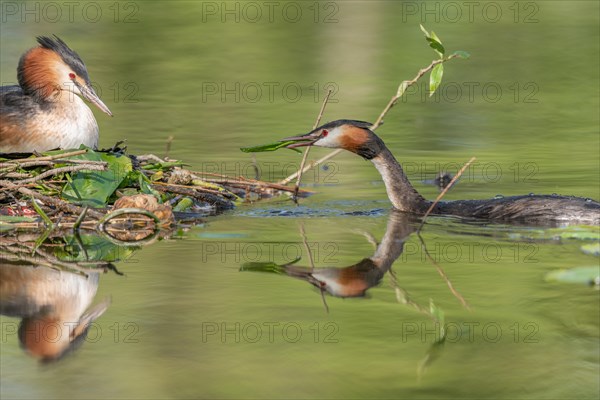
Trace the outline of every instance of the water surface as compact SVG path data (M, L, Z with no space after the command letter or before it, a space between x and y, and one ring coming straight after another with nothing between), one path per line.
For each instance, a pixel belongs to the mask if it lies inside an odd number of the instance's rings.
M416 234L409 234L392 271L359 298L324 296L310 283L281 272L284 265L310 267L309 248L316 268L347 268L374 254L374 246L364 233L381 242L391 217L380 175L368 163L344 153L306 178L305 188L318 192L296 207L286 198L242 206L192 229L122 256L116 266L126 275L101 274L93 305L108 297L113 300L79 349L57 362L41 365L21 349L15 330L21 319L2 315L1 396L9 398L597 398L599 391L599 292L586 284L547 283L546 274L557 269L598 265L598 258L581 252L581 246L592 242L537 228L465 223L447 218L430 218L422 236L447 279L424 254ZM498 20L476 12L470 22L461 2L463 17L455 22L449 8L438 15L421 15L425 2L323 2L316 17L313 2L276 3L303 10L297 23L277 12L272 19L246 20L239 2L156 2L98 3L103 13L95 23L75 12L73 24L65 13L57 22L41 10L39 21L2 11L0 72L3 84L14 83L17 58L42 34L56 33L81 55L115 118L97 113L103 147L127 137L130 152L165 154L167 137L174 136L169 156L187 161L196 170L254 177L253 158L237 149L310 130L328 87L336 89L323 119L347 118L374 121L402 79L409 79L434 57L417 25L435 30L449 50L468 50L472 59L448 62L440 94L429 99L423 85L393 108L378 132L403 164L413 183L429 199L439 194L437 188L421 183L443 169L454 173L473 155L478 159L445 199L478 198L527 193L561 193L600 199L600 179L598 2L484 2L502 10ZM301 158L290 151L256 154L261 179L276 181L293 171ZM431 302L444 312L447 334L445 344L439 344L439 331L429 314ZM252 265L282 273L247 270ZM324 149L312 149L314 157L326 154ZM257 2L266 17L267 5ZM226 15L224 3L235 11Z

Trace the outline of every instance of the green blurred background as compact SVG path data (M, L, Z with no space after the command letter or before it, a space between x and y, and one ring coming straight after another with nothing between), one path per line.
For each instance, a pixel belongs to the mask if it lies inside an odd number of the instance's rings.
M101 96L114 113L114 119L94 110L101 129L101 148L126 138L130 153L165 155L168 136L174 136L169 155L190 164L193 169L254 177L252 157L238 149L310 130L329 87L334 90L323 121L345 118L374 121L402 80L411 78L436 56L425 41L418 24L435 31L449 51L467 50L472 58L446 63L443 85L431 99L424 80L395 106L378 131L421 192L431 199L438 189L421 184L441 170L455 171L473 155L479 158L447 198L486 198L497 194L558 193L600 198L599 71L599 2L591 1L400 2L394 1L188 2L184 1L18 2L1 1L0 78L3 85L15 83L18 58L41 35L57 34L81 55ZM325 313L318 293L302 282L280 276L237 272L245 261L291 262L295 256L263 251L254 260L248 242L264 249L274 243L303 250L298 225L304 223L309 240L322 250L316 265L346 266L372 254L372 247L357 230L367 230L380 240L386 225L389 205L376 170L352 154L342 154L324 168L306 175L305 186L318 192L297 208L285 200L243 206L183 235L185 239L164 241L144 249L119 266L128 277L103 276L97 298L110 295L114 304L98 322L103 334L97 344L87 343L72 358L41 368L23 354L14 335L2 337L2 398L362 398L598 398L598 292L585 287L545 284L543 274L556 268L599 264L597 259L579 252L580 242L554 240L552 234L539 234L547 240L535 241L535 263L525 259L522 240L540 232L496 227L469 228L443 220L430 227L425 237L431 247L475 249L473 256L439 259L456 286L471 303L472 313L462 308L419 250L396 262L399 279L415 300L427 307L430 298L446 311L446 320L458 324L498 324L503 332L498 342L489 341L476 326L472 341L465 332L455 343L447 343L441 356L424 371L417 372L435 338L405 335L407 324L431 328L428 318L397 302L388 278L365 299L328 299L330 314ZM228 325L273 322L299 324L304 335L297 344L283 339L236 342L233 336L205 338L203 328L224 322ZM284 150L256 155L261 179L277 180L294 171L301 157ZM335 323L337 343L324 343L325 323ZM491 263L481 250L487 245L500 250L499 260ZM137 327L136 343L123 341L127 324ZM537 327L536 342L525 342L526 327ZM358 210L369 216L354 217L343 214ZM324 255L333 248L336 256L333 262ZM314 157L326 154L324 149L312 150ZM14 324L16 320L2 316L2 323ZM322 334L315 344L313 326Z

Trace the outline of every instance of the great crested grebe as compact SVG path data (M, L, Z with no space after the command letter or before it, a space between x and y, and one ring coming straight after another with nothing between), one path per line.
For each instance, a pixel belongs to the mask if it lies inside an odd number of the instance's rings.
M21 56L17 70L19 85L0 87L0 153L25 152L41 152L57 148L77 148L82 144L92 148L97 148L99 132L97 123L92 112L79 96L83 97L97 106L100 110L112 116L111 111L100 99L94 90L82 59L61 40L57 37L52 38L41 36L37 38L39 46L31 49Z
M432 203L421 196L409 181L401 166L384 143L370 128L372 124L364 121L346 120L336 120L323 125L304 135L285 138L281 141L297 141L286 147L317 146L331 148L341 148L354 153L372 162L382 176L388 196L394 207L400 211L423 215ZM437 215L449 215L497 221L526 223L546 225L575 224L600 225L600 203L593 200L569 196L547 195L523 195L481 200L460 200L439 202L431 213Z

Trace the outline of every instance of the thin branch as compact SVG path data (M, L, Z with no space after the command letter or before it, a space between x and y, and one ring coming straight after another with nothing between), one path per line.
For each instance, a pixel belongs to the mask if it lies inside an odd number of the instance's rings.
M107 165L108 163L103 161L83 160L74 160L64 159L60 159L50 160L30 159L30 161L21 162L17 163L8 162L0 163L0 168L3 168L2 172L10 171L19 168L24 168L36 166L49 166L61 163L76 164L99 165Z
M417 234L419 234L422 228L425 223L427 218L438 203L465 171L476 159L476 157L472 157L458 172L452 179L450 182L442 191L436 198L426 212L423 217L420 225L417 230Z
M210 189L199 185L184 185L168 183L160 182L152 182L152 185L159 185L168 186L172 188L178 188L189 189L224 197L230 200L235 200L237 196L225 190Z
M406 290L400 287L395 271L394 272L391 268L388 272L390 277L390 281L394 289L396 296L396 298L399 303L409 305L416 309L417 311L426 315L432 317L431 313L428 309L424 307L412 300L410 298Z
M32 174L25 173L10 172L6 173L0 173L1 178L16 179L24 179L32 176L30 175Z
M418 71L417 75L411 80L404 80L399 86L395 95L390 100L375 122L370 129L374 131L383 124L384 118L389 111L405 93L406 89L413 85L425 74L433 69L437 65L458 57L458 55L454 54L446 58L435 60L428 66ZM286 184L295 178L300 174L302 174L334 157L343 151L343 149L336 149L323 157L313 162L279 182L281 184Z
M313 256L307 241L304 225L301 221L299 224L300 233L302 237L303 243L308 256L311 267L311 272L314 272L314 268L315 268Z
M148 155L144 155L138 156L136 157L138 161L142 162L143 161L152 161L160 163L166 163L167 161L162 159L157 156L153 154L146 154Z
M31 158L31 157L6 161L0 165L17 163L21 163L34 160L39 161L49 161L69 157L84 154L88 152L87 148L82 150L78 150L66 153L56 154L56 155Z
M294 192L294 198L296 200L299 189L304 167L309 153L311 148L310 146L307 146L302 159L301 164L297 173L297 178L295 187ZM319 125L323 114L329 98L332 91L333 90L329 89L325 97L318 115L311 131L317 128ZM286 184L290 181L283 183Z
M336 149L325 156L315 161L313 161L302 170L302 174L313 168L325 162L334 157L345 150L341 149ZM284 184L289 182L298 176L298 172L296 172L289 176L285 179L279 182L280 184Z
M466 308L470 311L470 307L468 303L464 298L454 287L442 268L429 253L424 240L421 235L421 230L425 223L427 218L440 200L449 190L476 158L477 157L472 157L458 172L451 181L437 197L423 217L421 223L416 232L417 236L420 240L421 246L425 253L428 259L432 262L452 293L461 303Z
M436 65L443 63L458 56L454 54L446 58L435 60L428 66L418 71L417 75L411 80L406 80L401 83L398 88L396 93L390 100L371 128L372 131L376 129L383 124L384 117L403 95L408 88L413 85L424 75L428 72L432 70Z
M159 184L161 185L152 184L151 187L156 190L163 192L173 193L196 198L220 209L222 208L225 209L232 208L233 204L230 199L223 198L219 195L217 195L203 191L196 190L196 188L191 188L174 186L169 184Z
M202 179L210 183L215 183L223 185L238 186L253 186L260 187L288 192L291 192L295 189L283 185L278 183L274 183L262 181L240 177L237 179L233 179L225 175L218 174L212 173L197 172L191 171L193 174L211 176L222 177L222 179ZM302 192L308 194L314 193L303 189Z
M311 274L314 273L315 266L313 256L307 241L304 225L301 221L299 227L305 249L308 255L311 267ZM324 287L321 284L319 288L322 302L323 303L326 313L329 313L329 307L326 300ZM318 125L318 120L317 123Z
M169 135L168 139L167 137L166 145L165 158L168 158L169 156L173 140L174 140L174 136L173 135Z
M22 185L31 183L36 182L50 176L61 174L67 172L73 172L83 170L88 170L101 171L106 170L107 167L106 164L102 165L91 164L91 165L82 164L78 165L62 167L57 168L46 171L34 177L18 181L12 182L16 185Z
M0 181L0 185L8 188L16 190L24 195L33 197L40 200L46 204L50 204L60 209L69 213L79 215L83 212L83 208L69 203L60 199L44 195L41 194L33 190L24 187L20 187L8 181ZM88 214L96 218L100 218L105 215L95 210L88 210Z

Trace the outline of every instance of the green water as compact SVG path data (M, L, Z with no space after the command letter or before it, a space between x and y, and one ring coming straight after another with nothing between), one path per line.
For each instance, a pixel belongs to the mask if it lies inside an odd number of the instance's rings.
M246 205L169 239L147 246L115 265L127 275L102 274L94 303L110 296L113 301L80 349L58 362L41 366L23 351L13 330L20 319L2 316L1 398L597 398L599 393L599 291L585 284L546 283L544 276L555 269L598 265L598 258L580 251L589 240L560 238L553 231L494 225L468 225L447 219L429 219L422 236L448 281L425 256L415 234L408 236L403 253L393 264L397 286L388 274L362 298L324 297L307 282L284 275L239 270L248 263L271 263L310 266L302 231L317 267L348 267L374 254L365 232L380 242L386 231L390 207L378 174L371 165L350 154L341 154L324 168L306 175L305 188L318 192L297 207L285 199ZM96 112L103 148L127 137L130 152L165 155L167 138L173 136L169 157L185 160L197 170L255 177L251 157L237 149L310 130L328 87L335 89L323 120L346 118L374 121L402 80L411 78L434 57L417 25L435 30L448 50L469 50L471 59L448 62L440 94L428 99L424 85L395 106L378 132L403 164L415 186L429 199L439 194L436 188L422 183L441 170L455 171L473 155L478 159L446 198L489 198L498 194L559 193L600 199L599 70L598 1L480 2L470 18L468 5L460 2L274 2L120 2L77 3L71 24L67 5L58 1L62 18L42 3L1 2L0 68L2 84L15 83L17 57L34 43L34 36L56 33L81 55L115 118ZM301 158L290 151L257 154L260 178L277 181L293 171ZM444 345L436 344L439 332L426 312L431 302L444 311L447 335ZM408 293L410 303L398 302L397 293ZM460 20L448 3L460 6ZM312 149L313 157L324 155L324 149Z

